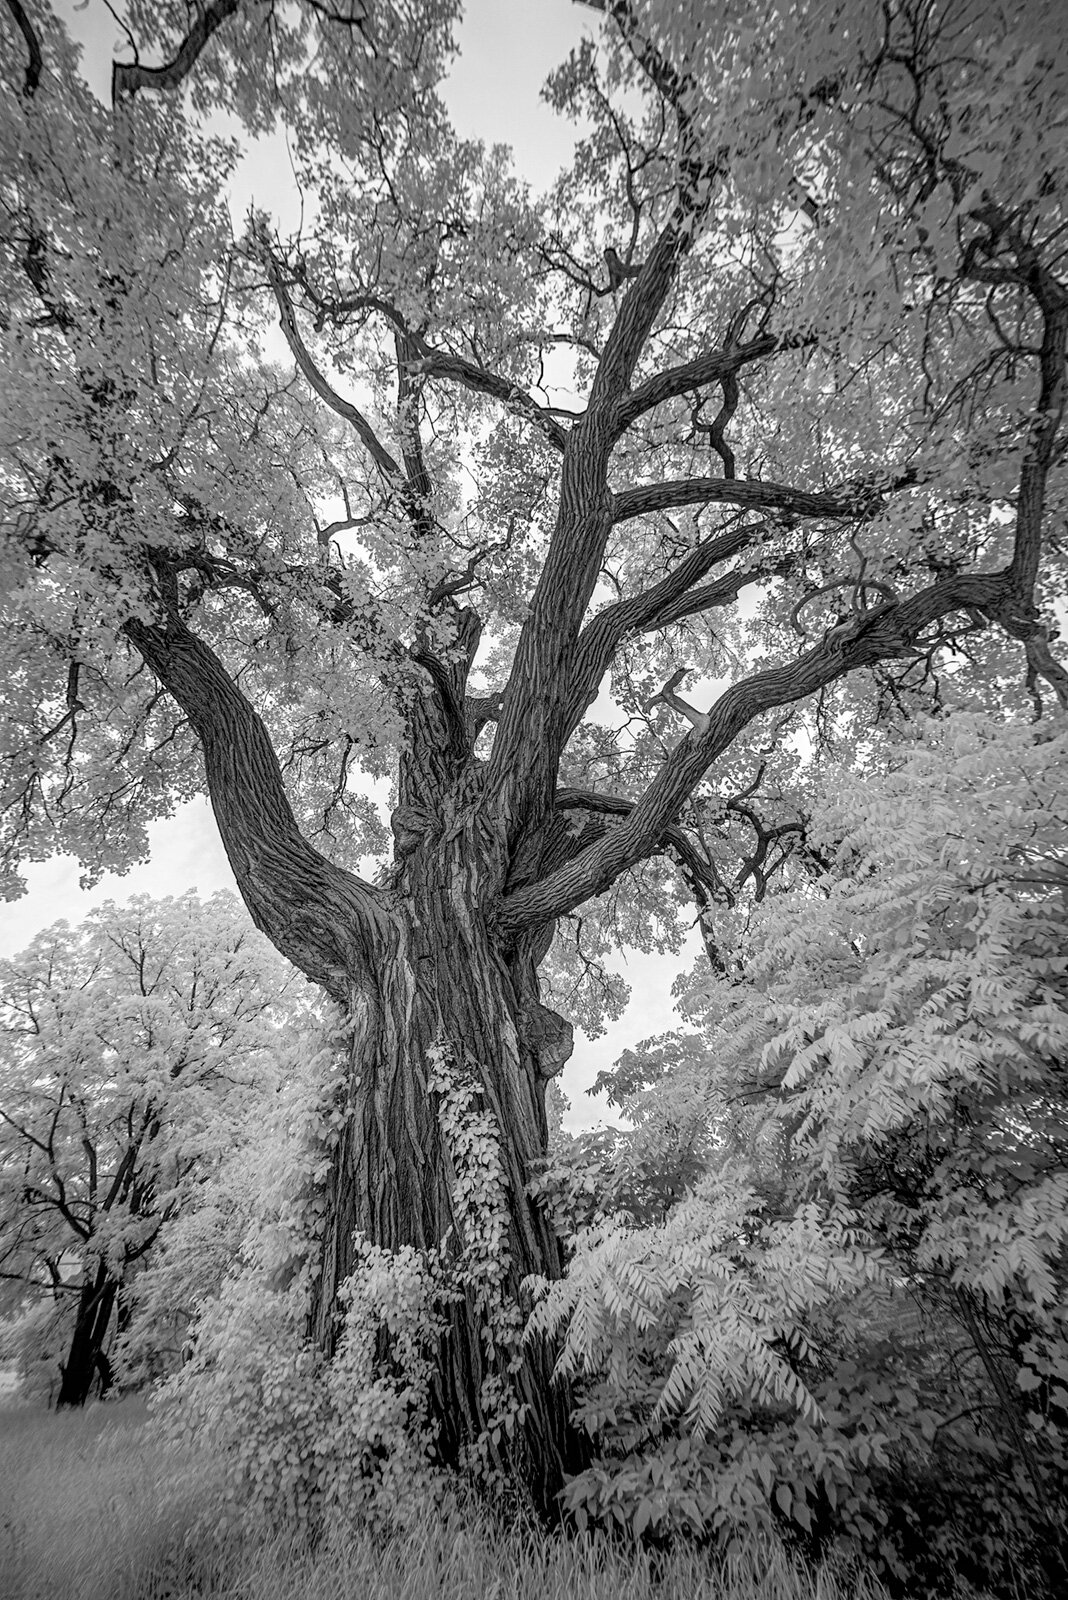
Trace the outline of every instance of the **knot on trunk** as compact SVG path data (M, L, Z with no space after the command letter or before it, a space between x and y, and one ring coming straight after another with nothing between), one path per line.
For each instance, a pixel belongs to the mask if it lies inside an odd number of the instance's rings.
M406 858L417 850L436 821L433 814L419 807L411 806L399 806L391 815L391 829L394 835L397 857Z
M539 1001L529 1001L523 1010L522 1019L526 1040L537 1063L539 1076L549 1080L561 1071L573 1052L573 1026Z

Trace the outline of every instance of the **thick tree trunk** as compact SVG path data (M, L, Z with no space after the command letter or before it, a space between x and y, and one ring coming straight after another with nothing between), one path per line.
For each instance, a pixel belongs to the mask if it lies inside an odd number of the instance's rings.
M356 1234L392 1253L407 1245L430 1256L444 1249L460 1277L478 1253L479 1219L462 1197L459 1147L442 1126L442 1098L430 1083L435 1058L478 1089L477 1116L491 1126L504 1177L494 1206L506 1216L492 1262L482 1257L491 1286L467 1279L461 1300L449 1302L430 1403L439 1459L462 1466L471 1450L523 1485L542 1512L552 1516L564 1477L584 1462L583 1437L569 1425L569 1395L551 1382L552 1352L531 1348L512 1374L515 1338L502 1344L494 1310L524 1308L523 1280L529 1275L560 1276L562 1249L546 1217L526 1199L533 1161L546 1153L545 1084L570 1055L570 1028L539 1003L535 973L552 931L545 916L515 920L507 938L498 925L503 896L552 869L571 836L553 810L550 785L520 814L473 752L481 717L464 692L480 634L477 615L454 608L447 614L453 642L436 655L420 641L410 651L426 678L403 702L407 726L399 767L395 865L388 888L374 887L320 855L299 833L267 729L213 652L173 613L164 626L130 622L125 631L191 720L202 741L213 808L237 882L254 921L287 957L347 1010L351 1039L344 1125L328 1186L326 1225L308 1332L329 1356L336 1350L342 1306L338 1291L354 1269ZM497 1428L500 1390L509 1388L524 1417L512 1434Z
M502 1304L529 1307L522 1281L532 1273L554 1278L563 1272L562 1248L546 1217L525 1195L534 1160L546 1152L545 1084L570 1053L570 1028L538 1002L531 955L502 954L479 911L481 878L489 851L472 816L467 814L409 853L396 916L376 949L367 952L353 986L347 1117L333 1165L319 1278L311 1315L312 1334L329 1355L337 1340L339 1287L353 1268L355 1234L393 1252L405 1244L432 1253L449 1237L450 1254L478 1262L480 1216L456 1194L464 1160L442 1119L443 1096L427 1084L436 1058L478 1091L472 1106L494 1128L504 1175L501 1202L507 1210L506 1249L494 1251ZM552 1352L529 1348L517 1374L506 1371L510 1354L492 1326L494 1298L480 1305L477 1280L448 1312L448 1328L440 1343L431 1406L439 1459L453 1466L482 1437L492 1464L523 1484L541 1513L553 1517L562 1480L583 1461L583 1442L569 1422L569 1394L551 1379ZM500 1379L524 1408L525 1422L512 1439L497 1437L486 1381Z
M111 1386L111 1368L104 1349L107 1333L119 1286L101 1263L93 1277L86 1280L80 1290L77 1316L66 1363L61 1363L61 1383L56 1409L83 1406L88 1398L94 1381L98 1376L100 1381L99 1392L102 1398Z

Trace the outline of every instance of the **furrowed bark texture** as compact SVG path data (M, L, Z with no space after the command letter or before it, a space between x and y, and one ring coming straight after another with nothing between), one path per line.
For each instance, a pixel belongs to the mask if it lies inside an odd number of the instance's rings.
M487 853L477 820L468 819L449 837L429 841L408 864L406 899L366 957L372 983L352 999L347 1115L329 1183L326 1232L311 1318L313 1337L328 1354L335 1346L339 1287L353 1268L356 1233L391 1251L405 1245L432 1252L450 1235L453 1249L478 1243L467 1237L469 1220L457 1206L455 1186L462 1173L439 1117L440 1096L427 1088L432 1047L438 1046L478 1086L478 1110L489 1113L499 1141L509 1222L501 1288L505 1302L524 1304L522 1282L530 1273L555 1278L564 1270L560 1244L544 1215L524 1192L535 1160L546 1152L545 1067L561 1063L569 1032L522 987L494 945L480 906L480 883ZM441 1343L432 1403L442 1459L454 1463L493 1423L482 1388L489 1378L506 1379L507 1351L491 1354L492 1332L476 1309L477 1282L449 1315L448 1329ZM518 1398L530 1408L517 1452L498 1452L498 1466L521 1475L540 1509L549 1513L567 1472L577 1470L583 1450L568 1420L569 1396L552 1381L550 1353L535 1348L517 1379Z

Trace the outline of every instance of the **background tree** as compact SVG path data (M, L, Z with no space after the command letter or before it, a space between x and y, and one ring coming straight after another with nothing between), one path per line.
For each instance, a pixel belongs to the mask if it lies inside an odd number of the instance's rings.
M62 922L40 934L21 955L0 964L0 1273L22 1303L50 1300L66 1345L57 1405L83 1405L96 1378L104 1393L113 1379L108 1350L115 1334L116 1312L129 1325L131 1280L149 1262L178 1215L196 1207L197 1191L233 1147L249 1137L251 1121L272 1097L278 1051L288 1024L285 969L229 893L203 903L190 893L178 900L135 899L122 908L107 902L74 930Z
M581 43L549 86L555 107L585 120L572 169L536 204L497 151L455 139L436 94L455 18L451 2L264 5L123 6L130 47L115 67L109 108L88 94L62 31L41 8L4 0L4 517L9 719L4 802L7 860L73 847L95 871L139 849L145 823L205 783L242 896L259 928L345 1011L351 1036L347 1121L335 1153L310 1330L328 1354L338 1339L338 1294L363 1246L452 1254L452 1295L430 1395L442 1458L457 1462L480 1441L547 1506L581 1447L539 1347L516 1360L522 1280L563 1270L559 1241L525 1185L546 1144L545 1083L568 1059L571 1027L540 1000L538 972L562 918L613 919L629 897L678 936L671 861L707 899L724 874L697 846L731 797L762 819L753 773L782 788L807 705L822 739L871 729L883 707L1026 682L1034 701L1068 698L1068 676L1049 651L1049 597L1064 575L1055 529L1063 502L1065 63L1052 4L803 8L743 0L710 29L704 4L605 0L598 39ZM223 110L251 136L284 123L307 220L287 239L258 211L235 240L224 203L236 152L203 132L209 111ZM474 1279L485 1258L458 1169L477 1126L508 1212L490 1294ZM382 833L355 777L391 775L392 859L373 883L356 870ZM707 710L678 695L684 665L731 680ZM590 714L605 678L628 723L614 732ZM524 1423L506 1435L488 1397L508 1392ZM269 315L289 347L283 365L262 353Z

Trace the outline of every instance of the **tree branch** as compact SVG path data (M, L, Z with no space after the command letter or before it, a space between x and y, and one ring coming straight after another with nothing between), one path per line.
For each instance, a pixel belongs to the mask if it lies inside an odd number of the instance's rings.
M610 607L599 614L585 631L589 632L599 625L598 631L611 630L618 639L631 632L643 632L665 626L697 608L689 604L694 598L692 585L720 563L753 546L766 528L764 521L740 525L702 541L662 580L640 594ZM739 586L752 575L746 572L730 574L722 581L732 585L736 580Z
M690 505L728 503L755 510L774 510L802 516L847 519L871 514L872 496L861 498L831 492L813 492L757 479L692 478L637 486L614 494L611 503L611 519L613 524L658 511Z
M694 548L665 578L644 592L601 610L581 632L569 691L567 712L569 736L592 701L622 639L631 633L651 631L699 610L730 603L753 574L736 571L694 592L691 586L718 564L751 547L766 525L759 523L736 527L706 540Z
M509 409L530 420L559 452L565 450L569 432L527 393L508 379L458 355L421 345L420 352L410 364L425 376L456 381L471 390L499 400Z
M138 63L114 62L112 76L112 101L115 106L125 97L132 96L143 88L168 91L179 88L212 36L222 23L239 9L242 0L213 0L210 4L198 6L198 15L172 60L159 67L147 67Z
M316 327L320 329L327 319L340 323L343 318L358 312L375 312L388 320L403 345L408 371L426 377L458 382L474 392L485 394L532 421L559 451L563 451L568 434L555 419L527 393L510 380L460 355L433 347L409 326L397 307L380 295L362 292L331 299L321 294L309 280L306 270L298 263L292 273L316 310Z
M1068 289L1042 260L1032 238L1022 232L1016 219L987 198L969 214L988 232L972 241L965 253L963 276L1024 289L1042 316L1043 337L1039 353L1040 385L1020 473L1011 575L1017 609L1028 613L1025 626L1033 620L1033 590L1039 567L1047 482L1068 397L1066 358L1068 354ZM977 264L977 253L993 257L1004 247L1011 252L1012 265L1005 269Z
M608 0L603 8L618 26L623 40L648 79L674 113L679 139L677 197L670 217L624 298L596 372L590 398L591 410L603 403L613 409L629 385L634 368L682 260L692 247L698 227L710 207L713 182L725 168L726 151L721 149L711 161L703 156L686 97L694 87L643 33L632 0Z
M783 341L772 335L762 335L743 346L727 347L708 352L690 361L655 375L626 396L617 407L616 422L620 434L643 413L668 400L711 383L721 383L733 376L744 366L769 355L784 347Z
M627 817L632 813L635 803L624 798L596 791L570 788L557 791L554 801L555 810L582 810L600 815ZM665 829L659 844L659 850L674 850L690 877L700 882L705 889L717 890L719 886L710 875L706 863L682 829L674 824Z
M38 88L43 68L43 57L37 33L20 0L6 0L7 6L17 27L22 34L27 50L28 59L23 82L23 96L31 100Z
M1068 386L1066 374L1066 347L1068 343L1068 298L1062 295L1058 304L1045 313L1040 362L1041 379L1039 395L1021 470L1017 504L1014 550L1010 571L1017 597L1030 602L1038 572L1042 542L1042 526L1048 475L1053 462L1059 429L1064 415Z
M378 893L355 875L329 861L310 846L300 833L286 795L279 763L264 724L211 649L181 622L172 619L165 628L131 620L124 626L127 635L157 678L186 714L203 747L209 793L227 856L254 923L289 959L341 1004L349 1002L346 974L364 971L371 927L384 925L388 913Z
M383 445L360 410L337 393L315 364L299 332L291 299L267 241L261 238L259 242L261 258L279 309L280 325L298 367L315 393L340 417L352 427L384 476L398 488L407 481L400 465Z
M679 167L675 201L665 226L623 296L594 375L586 411L570 431L563 457L558 518L528 615L519 638L486 777L507 818L509 843L514 844L525 827L536 827L550 806L561 752L569 734L568 715L578 634L598 577L613 522L613 499L607 483L609 459L618 434L617 414L643 348L710 204L713 182L726 156L721 152L711 161L704 159L685 100L690 85L642 34L630 0L609 0L606 7L643 70L675 112L679 139Z
M607 888L620 873L652 853L697 783L751 721L768 710L809 696L848 673L884 659L914 655L913 641L938 617L960 610L981 611L993 617L1012 593L1008 570L993 574L957 574L943 578L916 595L851 619L846 627L832 629L822 641L797 660L778 666L730 687L708 711L703 732L684 736L625 822L538 883L504 897L499 914L500 931L507 939L556 919Z

